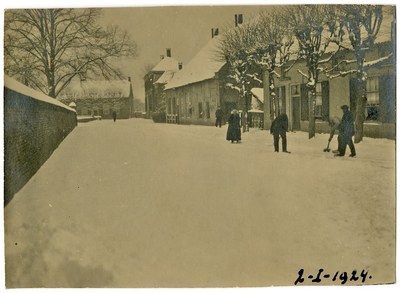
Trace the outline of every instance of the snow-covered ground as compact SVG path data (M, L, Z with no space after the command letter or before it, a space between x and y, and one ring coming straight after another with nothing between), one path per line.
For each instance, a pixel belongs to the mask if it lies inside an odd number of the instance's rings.
M266 131L253 129L242 135L242 144L232 144L225 140L227 126L217 127L156 124L149 120L131 119L118 121L104 120L80 124L66 139L36 174L5 208L5 251L7 287L243 287L294 285L300 269L304 269L303 285L338 285L348 277L345 285L390 283L395 281L395 141L368 138L356 145L357 157L336 157L330 152L324 152L329 134L319 134L309 141L307 132L288 133L288 154L273 152L273 137ZM321 282L313 282L320 268L324 270L320 275ZM359 274L368 271L364 283ZM350 280L355 269L358 280ZM336 142L332 141L331 149L335 149Z

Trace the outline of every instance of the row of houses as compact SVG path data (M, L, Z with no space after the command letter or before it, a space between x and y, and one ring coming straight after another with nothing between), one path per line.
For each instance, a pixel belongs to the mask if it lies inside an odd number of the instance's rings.
M263 88L253 88L251 100L245 101L239 97L239 93L227 86L229 71L229 64L215 55L221 39L217 35L210 40L189 63L182 68L175 59L170 59L168 65L164 59L146 76L145 81L146 109L149 117L157 110L154 106L159 101L165 101L165 107L167 122L183 124L214 125L216 109L220 107L225 114L225 122L232 109L249 109L247 120L251 127L270 128L272 113L286 113L289 118L289 127L291 131L308 131L310 107L306 85L307 79L297 71L307 72L305 61L297 61L289 72L280 79L275 79L276 96L273 100L269 93L268 76L264 72ZM364 136L395 139L395 103L396 99L395 82L395 62L387 61L376 67L368 70L367 93L367 105L365 110ZM336 116L341 117L342 113L340 106L346 104L355 115L356 101L355 74L334 78L321 74L317 86L317 92L315 108L316 128L317 133L329 132L328 118ZM373 51L366 54L366 61L375 60L387 55L395 50L393 33L379 37ZM349 53L344 52L341 56L336 57L331 61L336 63L351 57ZM350 70L352 65L347 65L341 70Z

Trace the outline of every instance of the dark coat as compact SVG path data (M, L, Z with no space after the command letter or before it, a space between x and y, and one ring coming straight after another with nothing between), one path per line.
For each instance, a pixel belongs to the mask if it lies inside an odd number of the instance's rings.
M217 109L215 113L215 115L217 119L221 119L223 117L223 113L222 109Z
M271 125L271 126L270 130L271 134L278 134L289 131L288 130L288 118L286 114L279 114L281 115L277 116Z
M352 137L354 134L354 119L352 113L353 112L347 111L343 114L341 122L338 128L339 130L339 135L348 137Z
M232 140L236 141L241 140L240 120L240 116L237 114L231 114L229 117L228 122L229 124L227 132L227 140Z

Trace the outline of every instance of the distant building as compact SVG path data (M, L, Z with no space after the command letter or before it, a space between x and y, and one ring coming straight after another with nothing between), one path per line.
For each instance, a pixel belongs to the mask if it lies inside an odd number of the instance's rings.
M78 116L94 116L103 119L111 119L114 110L117 114L118 119L125 119L133 117L134 109L134 100L131 81L129 77L128 80L100 81L85 81L75 86L69 91L58 99L65 104L75 103Z
M264 111L264 89L262 88L252 88L251 91L251 108L248 112L248 119L249 127L258 128L263 129Z
M166 107L167 121L174 123L187 124L214 125L215 121L215 111L220 106L225 115L225 122L231 110L240 108L239 101L239 94L236 90L226 87L228 80L229 65L224 61L220 60L216 53L220 41L219 36L214 37L202 49L183 69L176 73L173 77L165 86Z
M182 68L182 64L172 57L171 56L171 49L167 48L167 56L161 55L160 57L161 61L144 76L145 96L145 109L147 118L151 118L153 113L158 111L163 105L163 92L165 84L171 80L175 73Z

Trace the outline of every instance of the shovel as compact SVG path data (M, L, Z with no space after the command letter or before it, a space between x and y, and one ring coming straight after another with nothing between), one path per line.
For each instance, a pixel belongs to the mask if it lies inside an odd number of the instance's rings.
M329 146L330 142L329 140L328 143L327 148L326 148L322 151L326 152L330 152Z

